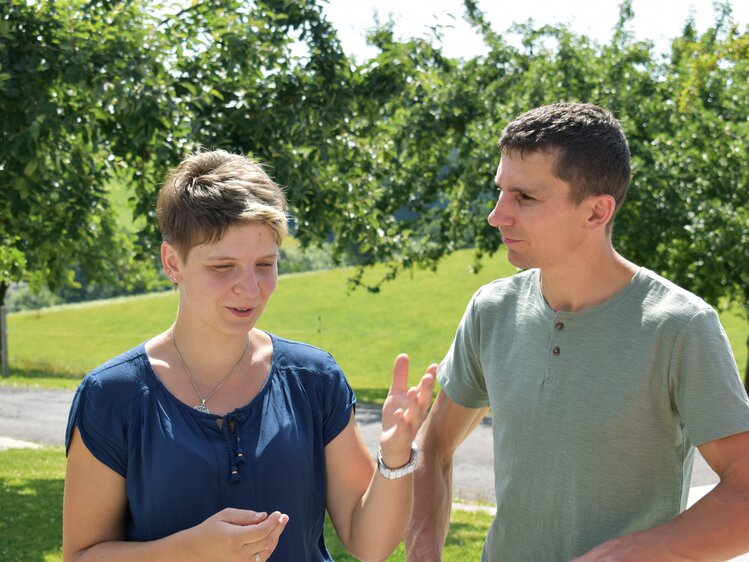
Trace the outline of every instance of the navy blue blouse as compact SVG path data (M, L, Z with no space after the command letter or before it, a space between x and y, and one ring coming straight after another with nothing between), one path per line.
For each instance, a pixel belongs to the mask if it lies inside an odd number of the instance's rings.
M225 507L287 513L290 519L270 560L283 561L331 561L322 536L325 510L325 446L347 426L356 397L331 355L315 347L271 336L273 348L271 372L259 393L249 404L224 416L199 412L176 399L160 381L151 366L143 344L101 365L83 379L71 406L66 435L66 449L73 429L76 425L86 446L96 458L125 478L128 503L126 531L128 540L145 541L157 539L196 525Z

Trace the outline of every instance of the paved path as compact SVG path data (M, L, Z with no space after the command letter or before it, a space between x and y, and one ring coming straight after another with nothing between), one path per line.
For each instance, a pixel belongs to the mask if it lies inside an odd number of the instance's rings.
M0 437L47 445L61 446L63 442L68 412L74 391L41 390L0 386ZM456 453L453 496L465 501L494 503L491 426L488 420L478 426ZM360 430L371 452L375 455L380 431L380 409L362 404L357 409L357 419ZM718 478L698 454L696 461L691 485L697 488L716 485Z
M68 411L74 391L41 390L0 386L0 449L25 444L63 446ZM491 424L486 419L472 433L456 453L454 472L453 495L462 502L473 502L494 503ZM373 456L376 452L380 429L380 408L364 405L357 407L357 420L364 439ZM690 496L690 504L709 491L718 481L717 476L697 452L693 473ZM749 562L749 554L733 561Z

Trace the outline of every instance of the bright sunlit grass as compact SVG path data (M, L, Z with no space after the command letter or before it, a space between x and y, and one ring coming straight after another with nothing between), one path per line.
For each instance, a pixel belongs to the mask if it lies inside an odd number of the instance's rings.
M478 287L493 279L514 273L503 252L485 261L479 274L471 274L472 252L466 249L443 260L437 272L423 271L402 274L395 281L384 284L379 295L363 290L349 291L348 280L354 273L350 268L282 276L277 289L258 327L283 337L307 342L330 351L341 365L360 399L365 402L382 402L389 388L393 358L403 351L411 356L411 372L413 382L431 362L439 362L447 351L468 300ZM175 291L9 315L9 340L11 377L4 383L74 388L85 373L106 360L144 341L169 327L175 317L178 300ZM747 357L746 341L748 329L746 319L735 310L722 313L721 318L742 373ZM378 268L368 273L369 280L378 280L384 270Z
M471 273L472 253L464 250L446 259L437 272L425 271L403 274L393 282L385 284L378 295L362 289L348 291L348 279L354 274L351 268L283 276L259 325L263 329L287 338L304 341L325 348L336 357L363 401L382 401L389 386L393 359L398 353L407 352L411 356L414 381L431 362L438 362L447 350L469 298L481 284L514 271L502 255L486 261L479 275ZM144 341L169 327L175 317L178 300L175 291L57 308L9 315L10 383L73 388L85 373L106 360ZM385 270L377 268L368 275L373 280Z

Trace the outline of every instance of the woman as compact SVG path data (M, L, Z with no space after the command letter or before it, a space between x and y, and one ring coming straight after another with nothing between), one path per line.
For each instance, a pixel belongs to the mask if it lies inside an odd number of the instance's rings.
M92 371L81 383L71 408L66 440L68 458L63 515L63 551L65 561L105 560L258 561L331 560L322 535L326 508L343 545L361 560L386 559L399 543L410 515L412 495L413 440L428 408L434 383L434 365L415 388L407 389L407 357L396 358L393 383L384 407L377 471L357 429L354 417L355 396L333 358L322 350L260 331L255 326L276 286L278 247L286 231L286 205L283 193L255 162L241 156L219 151L194 154L170 174L160 192L157 213L163 237L161 257L165 271L180 293L176 320L168 330Z

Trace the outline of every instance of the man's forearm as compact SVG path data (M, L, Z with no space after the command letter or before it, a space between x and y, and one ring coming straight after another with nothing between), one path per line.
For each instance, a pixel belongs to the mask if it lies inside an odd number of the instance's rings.
M440 462L428 448L422 451L422 459L415 474L413 513L406 534L407 561L412 562L441 561L443 548L449 525L452 501L452 460Z

